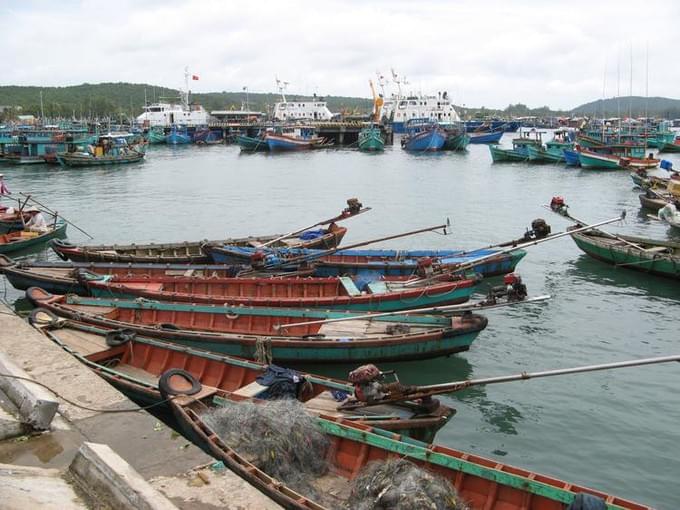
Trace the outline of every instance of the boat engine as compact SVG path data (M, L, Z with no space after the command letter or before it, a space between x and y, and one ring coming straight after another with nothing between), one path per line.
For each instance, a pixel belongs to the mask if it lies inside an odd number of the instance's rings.
M384 376L374 364L367 364L359 367L349 373L348 380L354 384L354 395L357 400L361 402L370 402L384 398L386 394L380 390Z
M484 303L487 304L497 304L498 298L504 298L509 302L515 302L522 301L526 298L528 294L526 285L523 283L520 275L515 273L509 273L504 276L503 285L495 286L491 288Z
M363 205L357 198L349 198L347 202L348 207L343 210L343 216L351 216L358 213L362 209Z
M550 206L551 210L561 215L566 216L567 214L568 206L565 202L563 197L559 196L555 196L551 198Z
M544 238L551 234L551 227L545 220L541 218L537 218L532 221L531 226L531 230L528 230L524 235L522 241L527 242Z
M423 277L427 277L432 275L434 271L434 260L430 257L424 257L419 259L418 258L417 267L417 272L418 276Z
M266 257L265 253L262 251L256 251L250 256L250 261L252 268L256 269L260 269L264 268Z

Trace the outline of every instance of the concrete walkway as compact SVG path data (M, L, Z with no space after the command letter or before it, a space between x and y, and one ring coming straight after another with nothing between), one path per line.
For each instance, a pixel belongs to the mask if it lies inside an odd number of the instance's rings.
M105 411L120 409L137 409L136 405L22 319L10 313L0 313L0 350L35 380L48 386L63 396L94 410L87 410L59 401L59 409L49 433L0 442L0 463L56 469L64 472L72 462L82 444L88 442L107 445L139 474L180 508L208 510L214 508L249 508L272 509L280 507L229 471L215 473L206 468L195 468L212 464L214 460L146 412L109 413ZM1 304L0 312L12 312Z

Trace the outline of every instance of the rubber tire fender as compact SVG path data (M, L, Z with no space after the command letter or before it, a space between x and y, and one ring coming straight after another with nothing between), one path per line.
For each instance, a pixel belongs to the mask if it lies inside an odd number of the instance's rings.
M202 390L202 385L192 374L185 370L176 368L172 368L162 373L158 381L158 387L163 399L167 399L171 396L180 395L194 395ZM191 388L187 390L180 390L172 387L170 381L173 376L178 376L182 377L191 384Z
M32 310L29 315L28 320L29 324L33 326L37 325L44 326L44 325L53 326L58 323L59 317L50 310L42 307L39 307ZM45 324L41 323L41 319L38 318L39 314L43 314L47 315L49 319L49 323Z

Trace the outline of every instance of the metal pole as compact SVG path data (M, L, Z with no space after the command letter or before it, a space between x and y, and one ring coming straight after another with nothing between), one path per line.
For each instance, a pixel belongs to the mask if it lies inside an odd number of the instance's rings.
M360 315L332 319L276 325L275 329L279 330L304 325L308 325L323 324L361 319L370 320L381 317L386 317L398 315L419 314L425 313L438 314L446 314L452 312L461 312L492 309L519 304L538 302L550 299L551 295L542 295L520 301L507 302L490 305L481 305L482 302L434 307L409 309L390 312L374 313L367 313Z

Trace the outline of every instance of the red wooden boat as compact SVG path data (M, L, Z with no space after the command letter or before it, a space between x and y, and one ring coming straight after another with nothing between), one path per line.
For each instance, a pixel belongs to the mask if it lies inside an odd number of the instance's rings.
M190 396L180 395L169 404L184 433L206 451L259 490L286 508L300 510L306 509L345 508L349 492L349 481L357 477L369 462L398 458L406 459L426 470L441 476L455 488L459 497L472 509L497 510L565 510L579 494L593 495L602 499L608 510L652 510L650 507L578 485L454 449L425 443L340 418L323 415L316 420L317 428L331 441L326 453L330 471L310 483L316 493L332 498L333 503L322 504L315 494L298 492L281 481L271 477L236 449L228 445L202 418L212 409L242 401L243 397L205 388Z
M241 397L265 398L268 388L255 381L268 368L264 364L175 345L165 342L133 335L126 336L124 343L112 346L108 343L118 343L105 335L111 331L72 321L52 329L48 326L53 320L45 310L37 309L30 315L32 324L122 392L141 405L161 404L165 399L162 394L167 388L160 388L159 378L169 370L174 370L178 378L195 381L203 387L232 393ZM296 398L303 403L306 410L314 415L348 416L361 422L425 441L431 441L438 430L455 414L455 410L433 401L425 405L413 401L350 412L337 409L345 400L333 398L333 391L352 396L353 386L347 382L316 375L299 373Z
M468 313L455 317L420 315L392 315L385 317L357 317L356 312L325 311L316 309L225 306L159 302L144 300L124 300L52 295L37 287L26 290L26 297L37 306L45 307L57 315L109 329L127 328L141 335L250 359L256 359L258 350L271 349L274 361L281 363L328 362L332 363L426 359L468 350L475 338L487 325L487 319L480 315ZM338 322L318 322L336 318L351 319ZM280 328L288 324L297 324L290 327Z
M437 282L429 285L405 287L403 282L386 280L370 282L362 290L358 289L353 280L348 277L306 278L208 278L159 276L151 277L130 277L115 276L85 281L93 296L104 297L134 297L179 302L260 306L318 308L343 310L388 311L462 303L468 300L478 279L453 278L445 282Z

